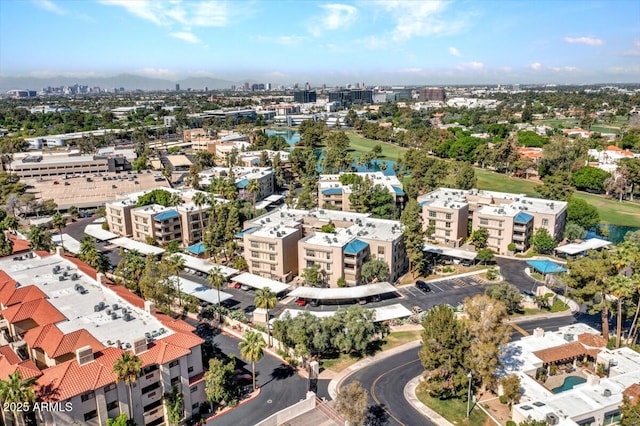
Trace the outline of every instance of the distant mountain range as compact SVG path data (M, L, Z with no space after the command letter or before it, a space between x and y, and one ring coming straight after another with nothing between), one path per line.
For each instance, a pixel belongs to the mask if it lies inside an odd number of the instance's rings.
M98 86L104 89L110 89L124 87L127 91L139 89L144 90L175 90L175 85L179 84L182 91L190 88L194 90L203 90L206 86L210 89L227 89L234 85L242 85L246 81L252 82L252 80L245 80L241 82L235 82L207 77L191 77L180 80L169 80L157 78L153 78L130 74L120 74L115 76L105 77L72 77L60 76L40 78L32 77L14 77L4 76L0 77L0 94L13 89L34 90L39 91L46 87L71 86L75 84L93 87Z

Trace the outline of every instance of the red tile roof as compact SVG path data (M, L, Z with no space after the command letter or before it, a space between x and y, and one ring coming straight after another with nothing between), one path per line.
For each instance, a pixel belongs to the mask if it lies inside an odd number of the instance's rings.
M51 358L55 358L70 353L74 353L78 349L85 346L91 346L94 352L105 348L102 344L85 329L81 329L65 335L55 324L49 324L44 326L35 328L28 331L24 337L25 342L32 348L40 348Z
M30 251L31 247L29 241L27 240L17 238L17 236L13 234L10 234L9 237L12 242L13 242L13 246L12 253L15 254L26 252Z
M549 348L532 353L546 364L577 358L587 355L591 355L591 351L587 349L579 342L572 342L560 346Z
M597 335L586 333L578 335L578 341L584 345L588 347L599 348L606 347L608 342L604 337Z
M637 403L638 399L640 395L640 384L636 383L634 383L627 388L622 392L623 396L627 397L631 402Z
M45 401L56 401L65 400L82 393L102 387L115 382L116 377L113 371L113 366L115 362L121 355L123 351L116 348L106 348L102 350L94 353L94 361L84 365L80 366L75 359L43 370L42 375L38 381L38 392Z
M28 286L23 286L16 289L6 302L2 301L5 306L10 306L19 303L23 303L39 299L43 299L47 298L47 295L35 285L26 285Z
M61 313L50 303L45 299L39 299L23 303L17 304L9 307L2 311L2 316L11 323L16 323L28 319L32 319L39 325L55 323L68 319Z
M20 372L22 379L40 376L41 372L35 364L30 360L22 361L13 351L8 345L0 347L0 380L7 380L10 375L16 372Z

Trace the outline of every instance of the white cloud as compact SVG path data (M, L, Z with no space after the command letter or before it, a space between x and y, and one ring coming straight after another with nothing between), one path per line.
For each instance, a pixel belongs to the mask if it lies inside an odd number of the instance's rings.
M538 62L536 62L529 65L529 68L535 71L538 71L542 69L542 64Z
M67 11L63 9L53 2L54 1L48 0L33 0L33 3L37 6L45 10L55 13L59 15L66 15Z
M622 56L640 56L640 39L635 39L633 43L633 47L629 50L622 52Z
M176 77L177 73L165 68L159 68L147 67L140 70L139 69L139 73L149 77L161 78L172 77Z
M479 62L472 61L472 62L463 63L459 64L456 68L459 70L464 71L480 71L484 70L485 67L483 63Z
M466 24L466 20L458 18L456 19L446 20L441 16L448 7L449 3L443 0L420 1L404 0L379 0L377 3L384 11L388 13L395 22L392 38L397 41L409 39L416 36L420 37L453 34L459 32Z
M350 24L354 22L356 18L358 10L353 6L342 4L328 4L320 6L326 12L322 17L318 19L318 25L312 26L309 31L315 36L320 36L325 30L333 31L347 28Z
M186 31L182 31L178 32L175 32L169 33L170 36L187 42L193 44L197 44L201 42L199 38L197 36L190 32Z
M549 69L556 72L575 72L580 70L576 67L570 66L564 66L562 67L550 67Z
M370 36L355 40L355 44L360 45L367 49L372 50L378 50L385 49L389 47L389 40L385 38L376 36Z
M306 37L295 35L284 35L272 37L260 35L254 38L256 41L263 42L273 43L281 45L290 46L298 45L307 39Z
M449 47L449 53L453 56L459 57L462 56L458 49L455 47Z
M564 40L565 42L573 44L585 44L591 46L600 46L604 44L604 41L600 39L596 38L588 37L578 37L574 38L570 37L565 37Z

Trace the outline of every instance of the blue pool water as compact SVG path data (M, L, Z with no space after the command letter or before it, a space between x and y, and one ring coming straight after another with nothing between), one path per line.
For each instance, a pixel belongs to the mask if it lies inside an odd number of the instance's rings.
M581 384L586 382L586 379L581 377L575 376L568 376L564 381L562 385L551 390L555 394L560 393L571 389L577 385Z

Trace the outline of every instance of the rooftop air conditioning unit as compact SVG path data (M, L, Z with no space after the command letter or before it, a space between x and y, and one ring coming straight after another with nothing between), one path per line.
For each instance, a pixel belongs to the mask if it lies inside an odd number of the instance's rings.
M91 362L95 359L94 358L93 352L91 346L85 346L76 350L76 357L78 364L82 366Z
M609 389L604 389L602 393L603 396L606 397L610 397L611 395L611 390Z
M136 355L146 351L147 349L147 343L146 338L138 338L140 339L135 339L133 342L133 353L136 354Z
M559 422L559 416L554 413L548 413L545 419L548 425L553 426L557 425Z

